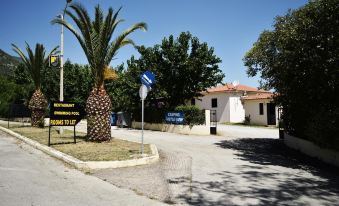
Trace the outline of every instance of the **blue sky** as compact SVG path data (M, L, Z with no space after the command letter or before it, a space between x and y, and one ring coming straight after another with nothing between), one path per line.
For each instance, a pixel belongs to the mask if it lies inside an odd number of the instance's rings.
M207 42L209 46L214 47L216 55L222 59L220 67L226 76L223 82L231 82L238 79L242 85L258 86L259 77L247 78L246 69L243 65L242 59L244 55L252 46L262 31L266 29L271 29L276 16L285 14L289 8L294 9L306 4L308 0L186 0L140 0L136 1L128 0L82 0L83 5L88 9L90 13L94 13L94 6L99 3L106 12L109 6L116 8L123 7L119 17L125 19L116 32L120 32L134 23L143 21L148 24L148 32L137 31L130 37L139 45L151 46L160 43L162 39L172 34L176 37L183 31L189 31L203 42ZM0 49L14 55L10 44L14 43L24 50L25 41L34 46L38 42L44 44L48 50L60 43L60 26L50 24L50 20L63 10L66 0L7 0L1 2L0 13L1 24L0 31ZM83 52L78 43L71 33L65 30L65 57L76 63L86 64L87 62ZM110 63L113 67L127 60L133 55L138 56L137 52L130 45L121 49L116 59Z

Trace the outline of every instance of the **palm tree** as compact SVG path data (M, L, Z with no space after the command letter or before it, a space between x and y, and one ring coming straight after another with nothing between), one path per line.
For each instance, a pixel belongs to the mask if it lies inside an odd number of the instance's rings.
M110 6L107 15L105 15L98 4L95 8L95 17L92 21L86 9L79 3L73 3L68 7L71 9L65 12L74 22L78 28L78 31L70 24L66 21L58 18L52 20L52 24L60 24L65 26L78 40L86 56L95 80L95 84L87 100L86 106L87 118L87 133L89 140L96 141L107 141L111 139L110 117L112 105L109 97L104 87L105 73L111 61L115 56L120 48L126 45L130 44L134 45L134 42L127 36L138 29L146 30L148 26L144 23L137 23L118 35L112 42L111 39L116 28L123 20L117 18L121 8L115 12Z
M16 45L12 44L13 50L20 56L34 83L35 91L32 96L29 102L29 108L31 111L31 126L39 126L40 121L43 121L45 110L47 106L47 101L44 95L41 91L41 72L44 67L47 66L49 59L49 55L56 53L57 47L55 47L45 58L45 47L41 44L36 44L35 52L34 54L32 50L26 42L26 49L28 56L25 55Z

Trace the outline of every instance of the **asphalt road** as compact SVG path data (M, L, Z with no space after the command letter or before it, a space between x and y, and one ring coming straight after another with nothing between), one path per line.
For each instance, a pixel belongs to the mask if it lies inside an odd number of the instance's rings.
M145 131L145 143L151 143L156 144L160 152L161 158L158 163L145 166L96 171L92 177L67 167L47 156L20 144L21 148L15 145L15 141L11 138L0 137L0 193L1 205L8 205L12 202L17 203L11 205L47 205L113 205L150 205L159 203L137 195L141 194L151 198L174 203L205 206L220 205L339 205L339 170L288 148L278 138L278 129L272 129L222 125L218 127L224 136L192 136L150 131ZM133 130L112 128L112 137L135 141L140 141L141 130ZM86 125L82 123L76 129L86 132ZM117 189L114 185L131 190ZM106 181L99 181L96 177Z
M145 131L145 143L151 143L156 144L165 161L153 166L159 168L158 172L148 173L152 177L164 177L168 185L162 189L167 189L171 201L182 204L201 205L329 205L339 205L339 190L338 169L327 165L299 153L286 147L278 138L278 130L266 128L253 128L237 126L222 126L223 136L192 136L150 131ZM140 141L140 130L117 129L112 128L112 137L136 141ZM125 170L107 170L94 175L109 179L114 184L122 183L118 179L128 179L121 174ZM144 178L142 173L150 170L142 167L130 169L127 173L140 174L136 181L129 181L127 185L123 184L119 186L138 190L139 179ZM143 184L141 193L149 188L152 192L152 185Z
M117 205L143 205L147 206L152 205L164 205L163 203L138 195L134 192L126 189L120 189L113 185L93 176L84 174L63 164L63 163L52 158L41 152L36 150L29 146L0 131L0 206L31 206L39 205L43 206L47 205L51 206L72 205L70 206Z

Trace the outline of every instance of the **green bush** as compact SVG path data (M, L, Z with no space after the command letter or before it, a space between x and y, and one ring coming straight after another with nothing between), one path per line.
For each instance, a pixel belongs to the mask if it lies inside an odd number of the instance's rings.
M20 100L26 98L27 94L24 91L23 87L20 86L16 84L12 81L0 76L0 89L1 87L0 94L0 117L6 117L8 116L9 108L10 104L16 102L14 101Z
M175 108L175 112L176 111L184 112L184 124L189 126L192 127L195 125L200 125L205 123L205 115L204 111L199 109L197 106L191 105L180 105Z
M246 125L250 125L251 119L250 115L247 116L246 115L243 123Z

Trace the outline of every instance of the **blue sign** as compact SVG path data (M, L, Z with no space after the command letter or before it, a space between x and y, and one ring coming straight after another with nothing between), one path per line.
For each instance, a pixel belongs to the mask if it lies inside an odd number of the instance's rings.
M147 71L143 73L140 77L142 84L143 84L148 87L150 87L154 84L155 80L155 76L151 71Z
M184 122L184 113L182 112L167 112L165 115L165 121L170 124L183 124Z

